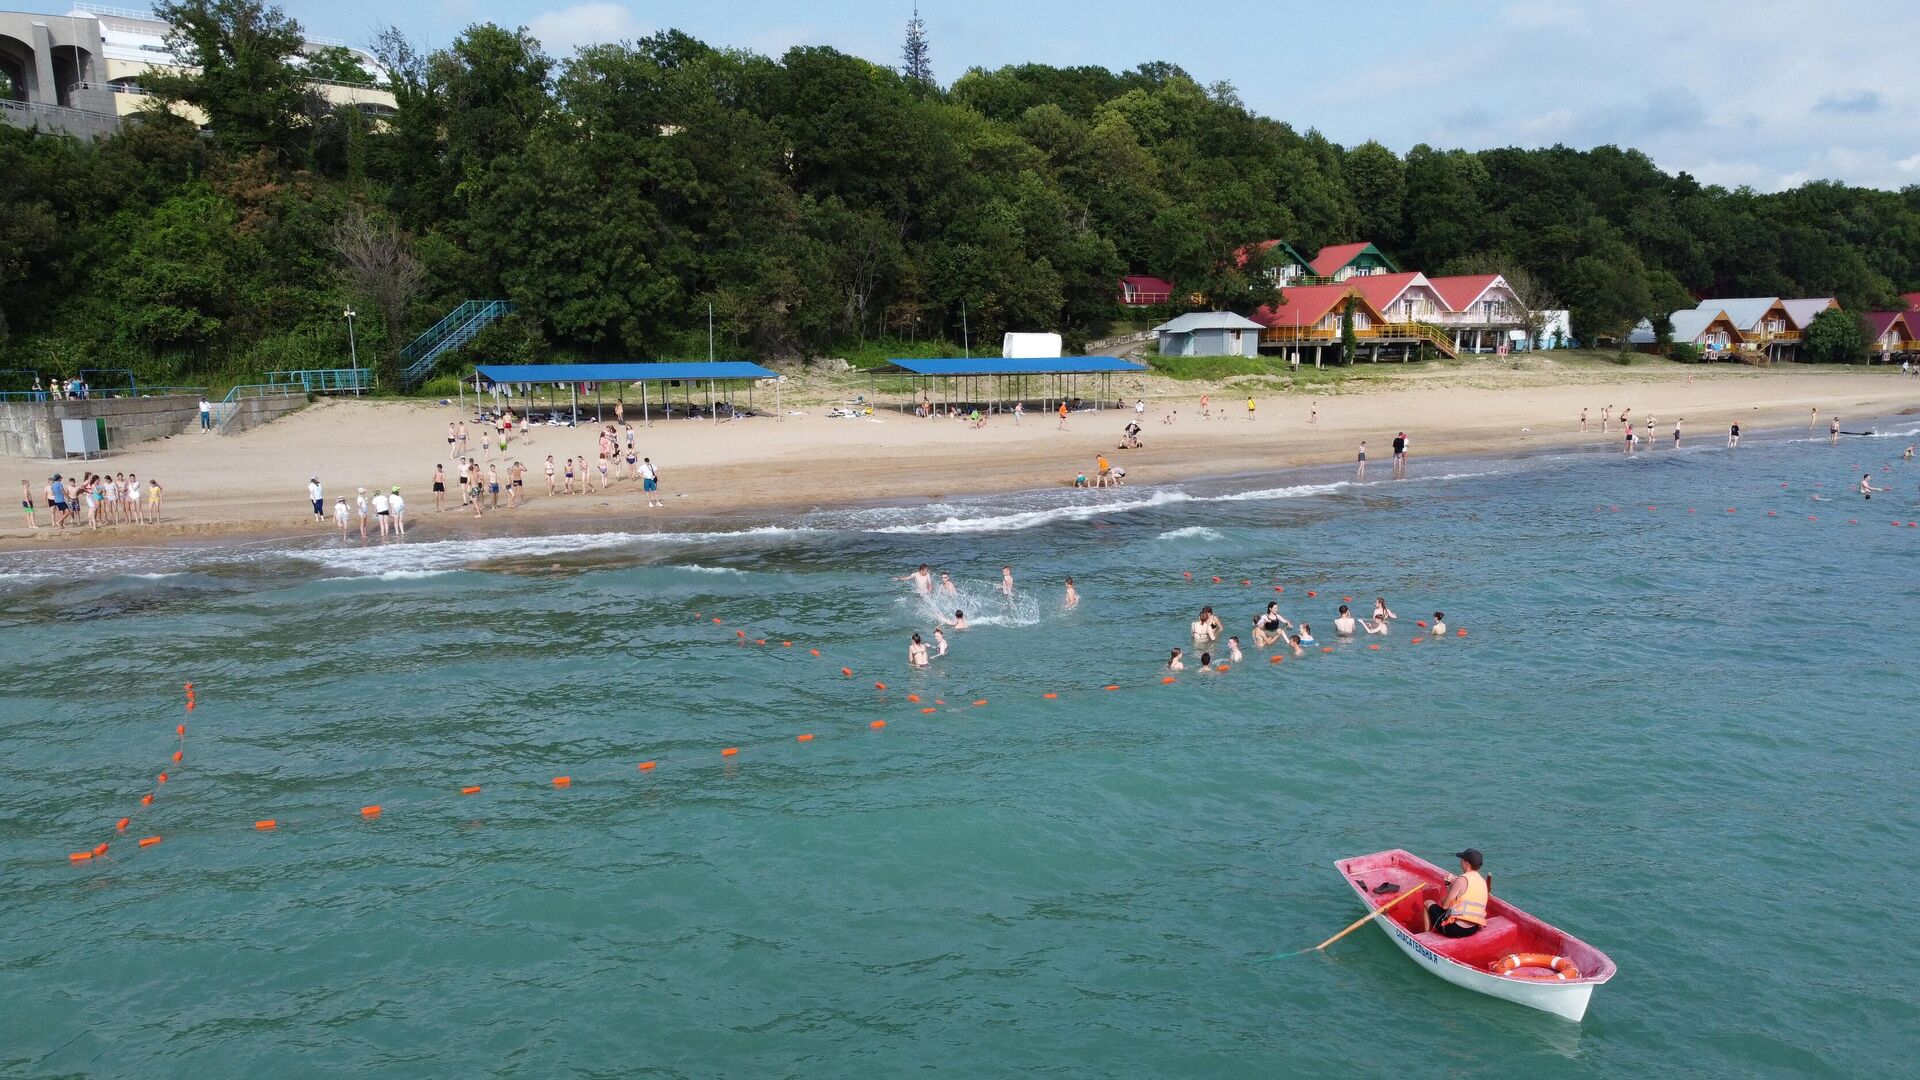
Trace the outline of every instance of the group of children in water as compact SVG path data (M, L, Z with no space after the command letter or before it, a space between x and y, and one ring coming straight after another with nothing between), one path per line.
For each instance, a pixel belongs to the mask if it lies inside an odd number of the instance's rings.
M1254 617L1252 625L1255 648L1279 647L1291 648L1295 656L1304 655L1306 648L1318 644L1308 622L1293 623L1280 613L1277 602L1270 602L1264 611ZM1340 604L1334 623L1336 635L1349 638L1362 630L1366 635L1386 635L1397 617L1383 597L1377 597L1371 618L1356 618L1347 604ZM1211 650L1223 630L1221 621L1208 604L1189 627L1195 645L1202 648L1197 665L1200 670L1215 670L1215 657ZM1223 661L1228 664L1241 663L1243 655L1238 636L1228 636ZM1167 671L1186 671L1183 648L1174 647L1166 665ZM1446 629L1444 612L1435 611L1429 633L1436 638L1444 636Z

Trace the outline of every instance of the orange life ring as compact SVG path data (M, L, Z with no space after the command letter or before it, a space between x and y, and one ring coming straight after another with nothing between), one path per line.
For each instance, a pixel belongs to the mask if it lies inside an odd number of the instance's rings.
M1503 957L1492 966L1493 973L1523 978L1552 979L1560 981L1578 980L1581 976L1578 967L1564 957L1537 953L1516 953ZM1547 969L1555 974L1549 975L1516 975L1517 970L1532 968Z

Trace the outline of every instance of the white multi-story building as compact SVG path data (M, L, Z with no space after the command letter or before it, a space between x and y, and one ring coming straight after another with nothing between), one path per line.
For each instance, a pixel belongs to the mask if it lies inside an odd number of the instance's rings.
M154 70L184 67L166 44L171 27L147 13L82 3L64 16L0 11L0 115L15 126L55 130L89 139L116 131L121 119L144 108L148 96L141 79ZM393 114L396 100L385 87L314 79L309 85L332 105L350 104L375 117ZM381 80L381 72L371 53L350 49L370 78ZM309 37L301 49L308 54L346 43ZM207 118L196 110L176 104L175 111L204 126Z

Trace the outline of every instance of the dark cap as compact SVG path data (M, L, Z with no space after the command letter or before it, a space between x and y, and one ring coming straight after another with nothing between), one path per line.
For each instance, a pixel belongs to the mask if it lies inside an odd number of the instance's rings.
M1464 861L1475 870L1479 870L1483 864L1483 855L1476 849L1468 848L1456 854L1456 857Z

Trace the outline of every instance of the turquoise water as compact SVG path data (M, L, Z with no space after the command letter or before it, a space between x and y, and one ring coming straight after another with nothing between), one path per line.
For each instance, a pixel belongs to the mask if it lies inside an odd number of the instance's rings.
M0 1075L594 1075L1268 1077L1321 1068L1335 1074L1909 1076L1920 1007L1903 918L1920 883L1913 660L1920 473L1896 462L1908 438L1751 441L1743 448L1415 463L1409 480L1352 485L1346 471L836 512L680 536L520 537L375 549L277 546L20 557L6 565L0 635L12 685L0 727L0 868L6 887ZM1443 985L1367 928L1320 956L1263 960L1319 941L1360 914L1334 859L1399 846L1436 860L1469 843L1486 851L1498 893L1606 950L1621 968L1578 1026ZM1381 651L1356 646L1160 685L1160 663L1204 602L1240 633L1269 598L1331 642L1333 606L1383 593L1402 618ZM906 670L905 637L933 621L895 576L924 560L960 579L974 625L927 674ZM1412 622L1439 608L1470 636L1414 646ZM1866 504L1847 492L1866 468L1897 489ZM1022 587L1013 606L990 593L1004 562ZM106 839L109 856L73 866L65 856ZM1077 612L1059 610L1065 573L1085 596Z

